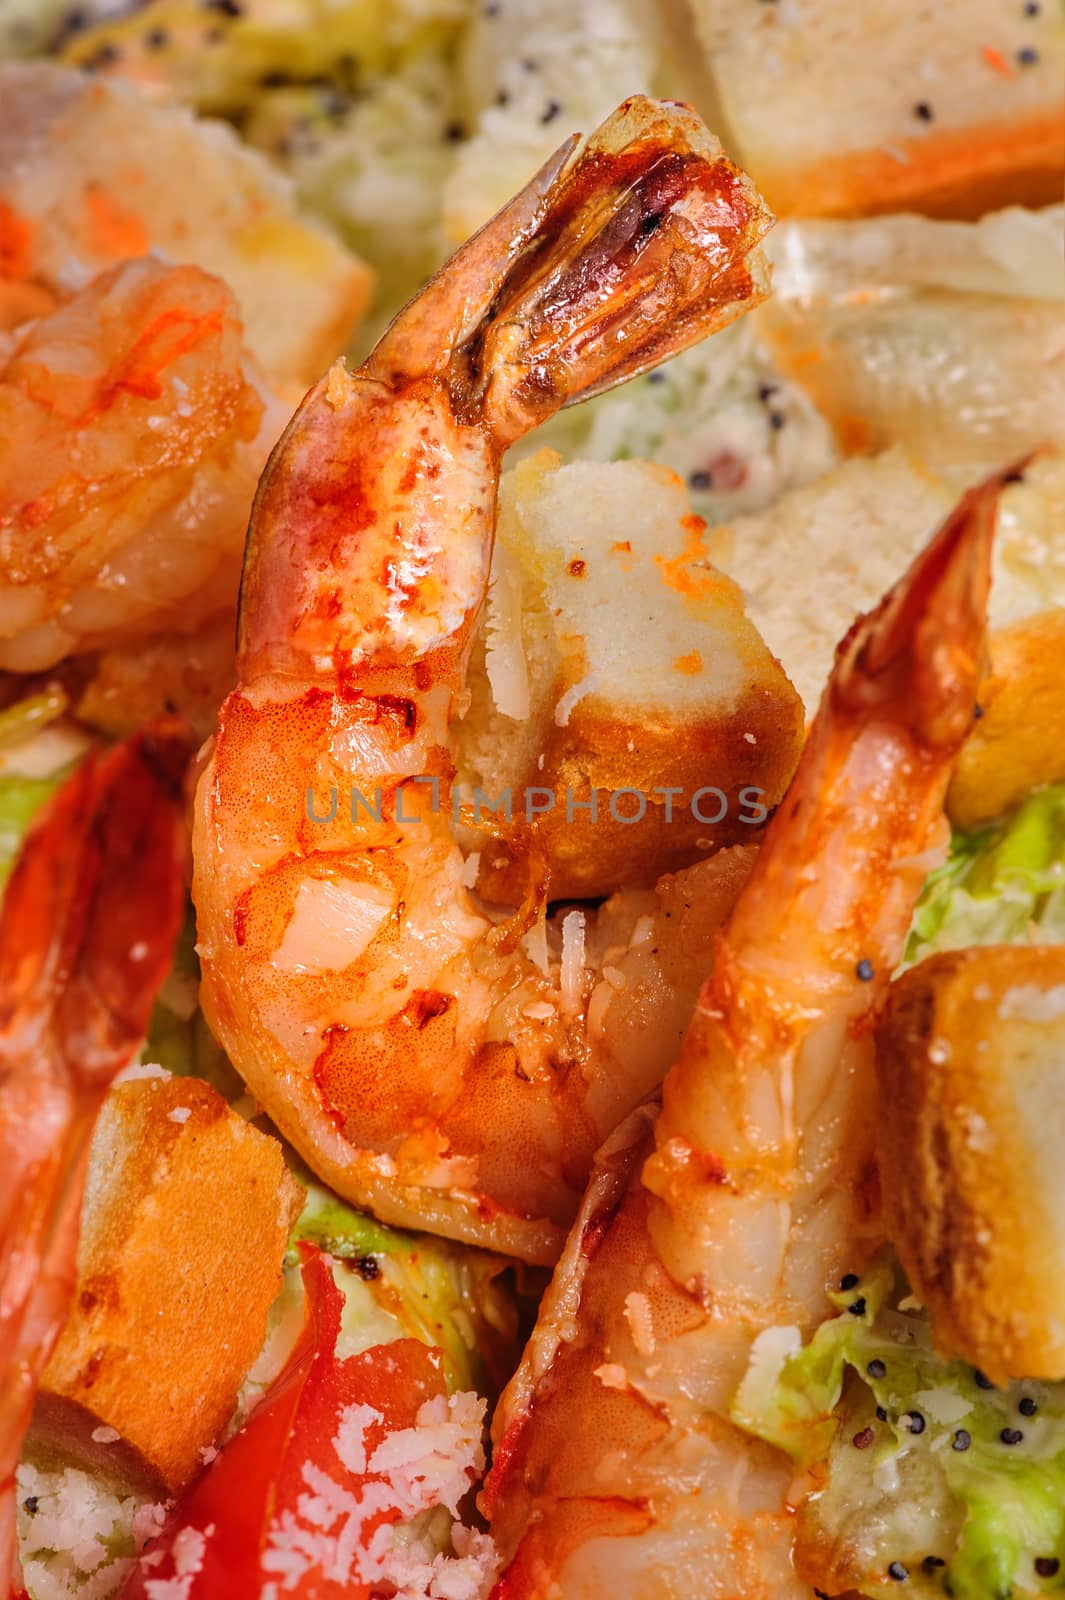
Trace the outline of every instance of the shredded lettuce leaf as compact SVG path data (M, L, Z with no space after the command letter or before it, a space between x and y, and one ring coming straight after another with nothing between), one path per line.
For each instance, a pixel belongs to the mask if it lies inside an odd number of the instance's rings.
M1018 1382L1001 1391L964 1363L940 1357L934 1350L926 1315L907 1298L905 1280L887 1257L831 1298L838 1311L801 1349L793 1330L771 1330L756 1342L750 1367L732 1407L737 1425L785 1450L808 1475L811 1491L799 1514L796 1561L803 1575L834 1593L853 1588L875 1600L904 1592L927 1597L951 1595L957 1600L1020 1600L1065 1590L1065 1383Z
M245 1093L243 1082L214 1038L199 1007L200 966L196 952L195 911L189 903L176 947L173 967L163 985L151 1015L141 1061L159 1064L176 1076L195 1076L207 1082L232 1104Z
M24 837L36 813L58 786L60 779L11 778L0 775L0 889L6 883Z
M1065 940L1065 785L1058 783L1035 791L1004 820L970 833L956 832L947 862L929 876L916 908L904 955L907 966L936 951L994 943L1025 942L1056 943Z
M38 693L26 696L0 711L0 893L6 883L24 839L37 812L73 769L91 741L78 730L61 721L69 703L65 692L57 686L49 686Z
M237 118L277 88L294 83L322 83L346 91L361 90L367 78L393 69L407 53L463 21L471 0L358 0L245 0L232 15L217 6L213 20L201 0L126 0L120 4L93 3L82 7L81 27L63 30L54 42L61 59L78 66L95 60L107 46L119 52L123 73L156 94L163 92L203 111ZM209 41L204 33L213 26Z
M315 1243L341 1263L334 1275L345 1294L344 1337L346 1354L396 1338L411 1337L441 1350L449 1389L494 1392L517 1360L517 1314L505 1259L477 1249L388 1227L353 1208L319 1183L295 1157L290 1162L308 1197L291 1235L289 1263L296 1261L296 1247L301 1240Z

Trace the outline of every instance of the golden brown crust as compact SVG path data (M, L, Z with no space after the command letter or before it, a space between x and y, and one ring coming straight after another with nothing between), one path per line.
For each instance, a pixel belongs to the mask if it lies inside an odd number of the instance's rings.
M887 1226L915 1290L928 1307L937 1347L979 1365L996 1383L1020 1377L1065 1377L1065 1246L1061 1140L1065 1099L1065 947L995 946L934 955L897 981L878 1032L877 1060L880 1096L880 1159Z
M710 707L703 715L677 719L642 717L631 725L619 720L615 709L592 697L576 706L566 726L550 725L543 743L543 766L526 774L526 784L551 790L557 797L554 808L526 823L517 799L513 827L483 849L477 888L488 901L518 903L528 888L531 861L548 863L551 899L599 897L621 885L652 885L662 874L675 871L724 846L751 842L787 787L801 751L804 732L804 707L778 664L769 657L754 664L757 677L729 713ZM631 790L645 798L645 811L639 820L619 822L610 807L621 817L637 816L641 800ZM670 803L653 792L658 788L681 790ZM595 790L595 821L588 808ZM567 814L567 794L575 803Z
M755 175L772 211L781 216L820 216L849 217L912 210L943 217L973 219L1009 204L1035 206L1060 202L1065 175L1065 116L1056 108L1011 124L992 122L963 129L947 129L929 136L897 139L890 149L874 149L830 157L803 167L770 169L759 163Z
M990 642L991 670L980 691L981 716L961 753L947 797L947 809L955 825L968 830L999 816L1019 803L1035 787L1065 780L1065 612L1060 606L993 634Z
M233 1411L237 1391L262 1344L292 1221L300 1205L301 1190L285 1166L280 1145L241 1119L211 1087L195 1078L149 1078L120 1083L108 1098L94 1139L79 1250L77 1298L42 1381L34 1429L37 1449L61 1439L65 1454L175 1494L202 1465L202 1451L215 1444ZM92 1438L102 1429L116 1430L122 1439Z

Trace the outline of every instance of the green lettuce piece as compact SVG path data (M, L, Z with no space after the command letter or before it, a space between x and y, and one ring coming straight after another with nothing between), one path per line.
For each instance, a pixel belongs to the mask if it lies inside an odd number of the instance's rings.
M141 1057L142 1061L156 1063L178 1076L194 1076L206 1081L231 1103L239 1099L245 1091L243 1082L214 1038L199 1007L200 966L196 952L195 911L189 903L176 946L174 963L152 1011Z
M982 944L1033 941L1044 943L1065 941L1065 784L1037 789L1004 820L973 832L955 832L947 862L928 877L915 911L905 951L906 965L934 952Z
M58 787L61 781L59 777L38 779L0 776L0 889L6 884L23 839L37 811Z
M62 31L53 43L60 58L75 65L96 61L102 49L116 50L123 75L169 93L181 102L216 115L239 117L275 89L292 84L331 84L350 93L360 92L367 78L394 69L409 52L455 30L469 10L470 0L289 0L244 0L232 15L205 6L202 0L151 0L107 13L104 9L87 5L81 28Z
M85 743L76 733L55 743L47 751L38 738L63 716L69 702L63 689L51 685L40 692L26 696L0 711L0 892L7 881L24 838L37 812L65 779L85 749Z
M344 1324L348 1351L397 1338L410 1337L441 1350L448 1387L453 1390L496 1391L516 1363L518 1330L509 1262L489 1252L391 1228L360 1212L318 1183L298 1159L290 1155L290 1164L306 1191L306 1202L291 1235L289 1260L294 1261L299 1242L314 1243L344 1264L335 1274L347 1300Z
M1020 1600L1065 1590L1065 1383L1023 1381L998 1390L972 1368L936 1353L925 1313L906 1298L902 1275L886 1257L834 1299L837 1311L801 1349L787 1330L772 1330L756 1342L751 1365L733 1405L732 1417L742 1429L783 1448L809 1476L812 1489L798 1517L797 1562L804 1571L804 1552L815 1552L814 1581L882 1600L901 1592L928 1597L947 1595L959 1600Z

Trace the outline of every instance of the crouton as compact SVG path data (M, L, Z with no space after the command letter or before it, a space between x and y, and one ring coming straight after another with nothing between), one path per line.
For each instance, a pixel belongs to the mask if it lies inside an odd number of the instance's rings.
M704 523L690 512L683 484L667 469L636 461L561 465L554 453L542 450L505 476L501 490L498 544L486 619L471 668L469 711L455 727L459 781L468 800L477 786L490 804L509 792L512 817L481 807L482 831L472 826L466 842L480 853L478 891L495 902L520 901L536 862L547 863L551 899L601 896L624 884L646 884L722 845L749 841L784 792L801 748L804 711L793 688L746 615L738 587L709 564Z
M1065 779L1065 604L995 634L991 642L991 669L980 690L981 716L961 752L947 796L947 808L953 822L962 829L973 829L1016 807L1032 789Z
M1065 946L989 946L934 955L896 981L878 1031L877 1056L880 1102L879 1149L887 1225L914 1289L928 1308L937 1348L975 1364L997 1383L1020 1377L1065 1378L1065 1166L1060 1155L1065 1135Z
M871 607L906 562L914 557L954 502L955 489L919 461L896 447L876 457L851 459L810 485L785 493L772 507L712 529L706 546L709 559L743 585L750 617L795 684L811 716L826 682L836 646L858 611ZM1007 486L1001 496L990 612L992 665L1001 629L1041 629L1034 619L1065 604L1065 538L1061 529L1065 496L1065 454L1048 452L1033 460L1021 481ZM1065 698L1065 676L1059 674L1058 695ZM1054 673L1046 667L1051 690Z
M163 1075L118 1082L105 1102L92 1143L79 1246L77 1292L72 1312L43 1377L33 1424L32 1447L38 1454L60 1449L65 1459L159 1492L178 1493L203 1463L203 1453L216 1444L233 1412L238 1389L264 1341L269 1308L281 1284L280 1265L303 1192L285 1167L280 1145L233 1113L219 1094L200 1080Z
M789 0L776 6L745 0L690 0L727 126L718 130L779 215L850 215L913 210L949 216L974 216L1005 202L1035 204L1060 198L1065 168L1065 112L1061 92L1065 55L1065 34L1057 6L1004 5L1001 0L897 0L893 5L855 4L853 0Z

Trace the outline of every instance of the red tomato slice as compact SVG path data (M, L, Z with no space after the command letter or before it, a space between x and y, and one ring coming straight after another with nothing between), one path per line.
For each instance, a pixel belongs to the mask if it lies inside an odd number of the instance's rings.
M409 1514L387 1472L373 1469L373 1453L388 1436L413 1426L422 1402L446 1393L439 1352L406 1338L340 1361L334 1353L344 1304L328 1261L319 1250L303 1245L302 1272L308 1309L301 1335L282 1373L240 1430L192 1486L160 1535L139 1559L118 1600L252 1600L255 1596L294 1595L300 1600L367 1600L392 1588L375 1585L369 1548L375 1531Z

